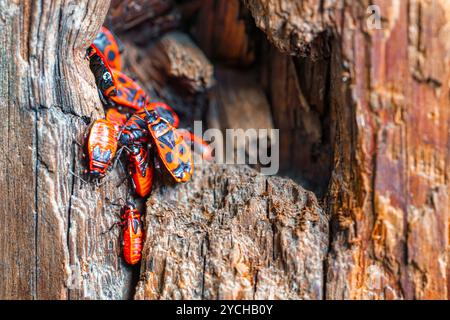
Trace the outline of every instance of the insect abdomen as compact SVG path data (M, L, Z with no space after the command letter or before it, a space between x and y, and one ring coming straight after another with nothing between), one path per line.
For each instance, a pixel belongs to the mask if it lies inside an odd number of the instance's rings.
M91 174L95 174L104 175L116 153L118 145L117 136L117 132L113 125L108 121L104 119L100 119L95 121L91 128L88 140L87 147L89 158L89 169Z
M125 214L123 218L126 223L125 223L123 235L123 255L125 260L127 264L133 265L137 264L141 259L142 255L143 237L143 230L142 226L141 215L137 209L133 206L126 209Z
M129 163L130 171L134 186L136 194L140 197L145 198L150 194L152 188L153 180L153 168L149 162L148 152L145 148L141 146L136 154L129 154Z

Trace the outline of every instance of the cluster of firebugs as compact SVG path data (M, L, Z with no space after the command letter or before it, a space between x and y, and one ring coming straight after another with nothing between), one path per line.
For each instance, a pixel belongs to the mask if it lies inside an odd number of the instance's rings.
M123 50L120 42L115 35L103 26L101 31L87 50L86 56L89 61L91 71L93 72L100 97L107 110L105 118L94 121L89 131L86 144L86 151L88 158L88 167L87 172L92 179L100 179L104 177L124 151L132 187L136 196L144 198L150 194L153 182L155 165L166 172L177 182L187 182L193 173L193 159L190 145L186 142L198 144L205 158L210 157L209 148L205 142L191 133L177 130L179 123L179 118L169 105L158 102L150 102L149 97L137 83L122 72L121 54ZM134 265L140 261L143 244L143 227L140 213L133 201L128 201L122 206L121 213L123 256L127 264Z

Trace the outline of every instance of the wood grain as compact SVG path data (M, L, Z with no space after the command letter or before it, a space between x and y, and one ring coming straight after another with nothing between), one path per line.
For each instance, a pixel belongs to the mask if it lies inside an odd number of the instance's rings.
M140 277L135 298L140 299L322 299L323 269L322 261L325 257L328 239L327 220L313 193L306 191L290 180L277 177L266 177L245 166L217 165L198 165L193 180L187 184L180 184L174 187L160 186L154 190L147 203L146 228L147 232Z
M88 64L84 57L85 49L98 32L109 5L108 1L81 1L62 4L57 1L24 1L19 4L15 2L0 2L1 17L0 54L0 69L1 115L5 120L1 126L0 145L3 151L0 157L0 167L2 171L0 211L2 234L0 238L0 299L68 299L127 298L130 290L131 271L125 268L118 256L119 248L116 234L101 235L115 220L117 208L110 205L105 198L113 199L126 196L126 187L116 188L119 179L115 173L105 185L97 188L83 183L69 172L80 174L83 169L80 149L73 141L82 142L87 120L103 116L103 111Z
M330 55L330 134L334 151L331 177L326 204L328 213L332 216L330 253L327 260L326 299L399 299L447 299L449 279L448 244L449 221L449 104L450 48L447 43L450 23L450 13L447 1L374 1L380 8L382 25L380 29L371 29L367 23L369 1L320 1L311 1L293 2L282 0L261 1L246 1L258 25L278 48L290 54L298 55L309 54L322 48L314 49L317 39L324 31L332 36L329 41ZM300 73L308 71L301 67Z
M183 5L184 19L195 20L193 33L212 60L211 64L194 44L171 34L139 48L126 42L128 67L149 91L153 100L163 100L175 107L187 125L205 116L205 106L218 100L213 96L224 94L225 110L241 99L249 103L244 111L257 110L258 100L264 105L259 124L281 128L281 161L299 174L302 184L325 194L321 207L313 194L290 180L277 177L266 178L245 167L208 165L198 166L192 183L174 186L158 183L147 204L145 256L140 270L127 268L119 256L118 229L104 233L118 218L114 201L129 194L120 170L114 170L102 186L86 183L69 172L83 173L82 152L74 141L82 142L90 121L105 116L83 51L95 37L108 10L109 1L0 1L0 117L5 120L0 125L0 299L179 299L256 299L448 299L450 286L449 242L450 172L449 155L450 7L447 0L374 1L381 9L382 29L370 29L367 23L369 1L295 1L281 0L209 1L209 6ZM155 13L124 9L132 0L121 5L114 1L116 19L128 11L126 30L157 24L155 18L178 23L172 13L181 8L174 2L155 1ZM236 67L228 78L217 67L218 85L209 97L204 93L213 83L214 62ZM256 46L251 22L261 29L273 45ZM260 85L256 76L250 80L250 88L233 86L231 78L242 79L260 72ZM228 127L238 122L236 113L225 112L218 126ZM165 57L156 69L150 57L158 52ZM149 39L161 34L150 28ZM246 5L254 20L249 19L242 4ZM177 85L184 86L186 93L177 92ZM223 22L219 27L210 27L216 20ZM136 293L134 278L140 272ZM212 116L217 124L220 112Z

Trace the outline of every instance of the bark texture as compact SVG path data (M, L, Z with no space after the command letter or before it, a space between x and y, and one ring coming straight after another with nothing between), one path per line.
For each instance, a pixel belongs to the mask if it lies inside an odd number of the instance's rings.
M104 233L118 218L115 199L126 198L127 189L120 170L114 170L101 187L85 183L74 175L84 170L82 152L73 141L81 142L90 122L104 115L84 52L99 30L109 6L109 1L0 1L0 117L5 120L0 125L0 283L0 299L124 299L132 297L139 299L255 299L448 299L450 286L449 240L450 172L449 155L450 5L447 0L374 1L381 15L381 29L375 29L369 1L209 0L180 1L150 0L113 1L108 20L121 34L125 44L126 71L137 78L155 100L165 100L180 114L183 127L189 127L193 120L207 119L212 128L280 128L280 164L283 172L324 198L319 205L315 196L287 178L261 176L250 168L207 164L198 166L192 182L174 186L158 183L147 204L145 249L140 270L126 267L119 256L118 230ZM184 31L163 35L184 24ZM216 76L217 87L207 93Z
M303 54L303 48L323 50L323 42L316 43L317 36L325 30L333 37L329 42L330 58L330 78L329 97L331 137L333 142L334 158L330 183L327 193L327 211L332 216L330 250L327 260L326 299L350 298L393 299L398 298L447 299L449 279L448 246L449 194L449 67L450 48L447 41L450 28L450 7L447 1L376 1L381 14L381 30L371 28L371 12L368 1L304 1L300 3L280 0L246 1L258 25L277 47L292 55ZM300 65L300 73L309 71Z
M81 151L73 141L81 142L89 120L103 116L103 110L97 94L93 77L84 58L86 48L98 32L109 5L109 1L82 1L63 3L56 1L24 1L20 2L0 1L0 92L1 102L0 115L3 120L0 129L0 167L2 171L0 185L0 225L2 229L0 239L0 299L44 299L127 298L130 293L131 272L121 262L116 234L101 235L115 220L117 208L109 205L105 198L113 199L125 196L125 187L115 188L119 180L114 174L101 188L84 184L69 172L82 173Z
M310 0L306 1L274 0L242 0L250 10L258 27L265 32L268 38L280 51L294 55L306 55L314 57L321 54L321 47L316 44L321 41L319 35L329 32L336 16L335 13L344 6L345 1L335 1L331 0L319 1Z
M155 69L152 73L154 78L158 74L161 79L160 86L166 85L170 82L183 92L190 94L203 93L214 85L213 67L202 51L193 43L189 36L180 32L173 32L162 36L149 51L149 59L152 65Z
M247 167L204 165L198 167L191 183L169 187L162 186L153 192L147 203L146 233L141 279L138 285L135 298L140 299L321 299L323 295L323 273L322 262L325 256L328 242L327 221L313 193L306 191L290 180L277 177L266 177Z
M174 4L172 0L134 0L128 1L112 0L109 15L109 19L114 26L116 32L132 29L140 24L155 20L155 18L159 18L165 15L172 10Z

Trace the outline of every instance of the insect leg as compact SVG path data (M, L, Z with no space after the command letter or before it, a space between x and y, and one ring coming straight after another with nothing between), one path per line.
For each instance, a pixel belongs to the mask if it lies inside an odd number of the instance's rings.
M118 185L116 186L117 188L123 184L129 176L129 173L128 172L121 161L119 163L121 167L125 174L124 178L122 178L122 179Z
M118 227L116 226L121 226L122 224L121 220L120 222L116 222L106 231L104 231L100 234L103 235L107 234L113 230L113 228Z
M78 178L83 182L87 184L88 182L85 180L80 176L76 174L70 169L69 168L69 173L74 176Z

